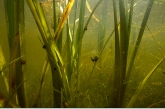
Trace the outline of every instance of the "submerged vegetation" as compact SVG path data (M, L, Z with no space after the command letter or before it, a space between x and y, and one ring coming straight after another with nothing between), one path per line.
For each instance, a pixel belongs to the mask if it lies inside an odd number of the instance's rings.
M165 4L165 0L51 0L46 1L34 0L17 0L13 1L9 0L4 0L5 13L5 17L4 21L6 21L7 33L9 48L9 61L6 65L6 58L3 52L3 49L8 49L7 47L3 47L3 44L0 45L0 76L1 80L0 95L0 107L77 107L160 107L164 107L165 97L164 93L165 85L164 64L165 54L163 42L165 33L165 20L165 13L159 11L164 9ZM35 52L32 52L33 57L39 59L35 67L41 70L37 72L33 72L34 68L27 62L33 60L28 57L30 53L26 48L26 41L31 38L26 36L26 30L25 3L26 3L30 13L32 14L40 34L37 37L44 50L44 53L39 50L36 52L41 52L39 56L45 56L45 60L42 61L42 68L40 65L41 59L34 56ZM31 44L32 47L37 46L36 44ZM32 35L32 33L28 33L28 35Z

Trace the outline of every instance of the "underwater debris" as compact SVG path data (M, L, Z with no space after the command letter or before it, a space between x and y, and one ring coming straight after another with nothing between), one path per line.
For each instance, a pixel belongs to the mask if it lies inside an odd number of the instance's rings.
M92 56L91 58L92 62L96 62L97 61L99 57L97 56Z

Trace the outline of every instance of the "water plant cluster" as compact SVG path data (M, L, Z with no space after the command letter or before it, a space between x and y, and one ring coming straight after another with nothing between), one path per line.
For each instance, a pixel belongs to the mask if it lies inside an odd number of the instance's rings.
M28 0L4 0L5 13L7 32L9 46L10 58L8 65L4 63L5 59L0 45L0 74L5 88L5 92L0 90L0 107L54 107L58 108L63 107L128 107L164 107L163 102L165 102L163 91L165 86L164 79L160 80L165 74L163 70L164 58L164 47L155 36L159 34L164 35L165 27L165 21L160 22L160 29L155 32L154 23L152 19L152 11L157 10L156 5L165 6L165 0L54 0L50 1ZM25 3L27 3L29 10L32 14L39 31L41 35L37 36L46 54L41 73L39 75L40 80L37 86L32 88L36 92L34 97L30 97L29 90L27 87L32 87L32 83L30 85L26 76L27 66L27 60L26 43L25 30L26 32L25 17ZM157 50L157 54L149 51L146 47L146 41L150 40L155 45L151 51ZM155 99L151 97L157 94L160 98ZM139 6L140 4L144 4L143 9L140 10ZM165 15L159 15L162 20L165 16ZM151 96L147 91L152 90ZM156 89L152 87L156 85ZM47 97L43 95L46 93Z

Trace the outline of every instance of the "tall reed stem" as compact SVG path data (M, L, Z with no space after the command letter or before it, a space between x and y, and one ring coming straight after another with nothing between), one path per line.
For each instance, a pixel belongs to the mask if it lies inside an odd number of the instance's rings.
M119 101L119 91L118 87L120 84L119 78L120 76L120 69L119 71L120 65L120 53L119 38L118 25L117 21L118 23L117 18L117 13L116 4L116 0L113 0L114 18L115 33L115 60L114 75L114 87L113 85L114 91L112 99L112 104L108 106L111 107L118 107Z
M129 64L127 72L126 81L128 81L132 70L134 61L139 47L143 34L148 20L150 14L150 10L151 11L154 0L149 0L149 1L145 14L142 22L141 27L139 31L138 37L137 37L135 45L132 52Z
M10 56L10 61L12 61L22 56L20 55L23 55L23 52L21 51L25 51L22 44L24 37L24 1L17 1L19 0L12 1L6 0L5 3L6 17L8 33L9 37L8 38L9 42ZM9 96L13 95L13 92L14 94L16 89L19 85L20 86L17 90L16 93L17 91L18 102L21 107L26 107L26 101L23 76L23 65L24 65L22 60L19 60L14 63L12 63L9 67ZM15 93L12 99L15 103L16 99L16 94ZM20 85L21 83L21 86Z
M124 2L124 0L119 0L119 4L120 18L120 82L119 91L120 89L119 96L119 102L118 106L120 107L122 104L123 99L124 95L123 90L124 90L124 86L122 85L124 82L126 74L127 63L127 59L128 45L129 44L128 41L129 43L128 38L128 31L127 26L128 28L127 24L128 25L127 23L126 14Z
M25 54L25 36L24 32L25 28L24 19L24 1L20 0L16 0L15 3L16 1L15 5L16 11L16 25L17 27L15 28L18 33L19 33L18 36L19 36L18 41L19 39L18 48L19 46L18 51L19 49L18 53L19 53L17 58L20 57ZM16 77L16 84L17 88L20 84L22 84L17 90L17 94L19 105L24 108L26 107L26 98L25 94L24 79L24 75L22 74L25 74L25 65L26 61L24 59L26 58L24 57L19 61L17 61L21 63L19 63L15 62L17 63L19 67L17 68Z

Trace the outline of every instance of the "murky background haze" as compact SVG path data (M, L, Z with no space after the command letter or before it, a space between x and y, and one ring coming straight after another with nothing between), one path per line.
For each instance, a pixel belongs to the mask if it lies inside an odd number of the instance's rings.
M138 82L144 79L145 75L157 64L162 57L154 40L152 37L151 33L153 34L156 41L161 47L165 49L165 10L165 4L157 3L159 2L154 2L154 3L148 22L148 26L152 33L146 30L144 34L144 38L142 39L141 50L139 50L139 54L136 60L135 67L135 72L134 76L142 76L137 80ZM26 74L27 84L28 95L31 100L37 91L33 89L38 86L40 78L35 78L40 76L44 61L45 61L46 53L42 46L42 45L37 36L40 36L40 34L36 24L29 8L25 0L25 26L26 48L27 70ZM92 53L97 51L97 45L98 23L96 20L92 19L88 28L88 30L85 34L83 41L82 58L87 59L81 62L83 66L84 64L84 68L91 64L90 66L94 65L90 60ZM8 39L7 34L5 17L4 4L3 0L0 0L0 45L2 48L7 63L9 62L9 58ZM140 27L143 16L145 12L148 0L141 0L138 4L138 0L135 0L137 4L134 9L133 19L132 26L132 34L131 41L134 42ZM165 76L160 72L165 71L165 62L160 67L147 83L152 85L152 86L157 88L160 92L159 96L164 95L160 98L157 97L156 100L161 99L165 99L165 95L163 93L165 93ZM113 29L113 10L112 1L108 1L107 22L106 37L108 37ZM109 44L108 44L104 53L103 56L107 58L103 59L108 61L106 61L110 67L105 66L108 73L109 68L113 69L113 63L109 61L109 60L113 58L114 53L111 53L114 49L113 37ZM145 90L153 92L151 97L158 96L154 92L155 90L150 87L143 90L143 95L150 93ZM101 17L100 14L102 11L102 6L99 6L94 15L99 19ZM88 0L92 10L98 0ZM85 21L86 21L90 13L86 8L86 12ZM46 77L46 85L52 80ZM51 90L51 86L49 85L43 90ZM147 96L146 98L138 98L140 99L147 100ZM47 74L49 78L50 77L50 73ZM43 94L44 97L48 94ZM72 13L76 10L72 10ZM46 101L50 103L50 100ZM48 93L52 93L51 91ZM29 105L31 104L29 101Z

